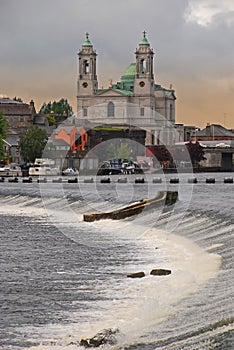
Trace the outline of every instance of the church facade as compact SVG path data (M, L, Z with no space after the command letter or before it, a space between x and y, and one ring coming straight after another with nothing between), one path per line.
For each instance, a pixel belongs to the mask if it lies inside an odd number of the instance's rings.
M143 36L135 52L135 62L130 64L124 72L119 82L111 83L108 88L99 89L98 85L97 68L97 54L93 47L87 34L84 42L78 54L77 104L77 116L78 120L86 120L97 125L125 126L143 128L146 132L146 137L145 144L149 145L164 144L169 145L174 143L176 138L174 124L175 126L175 105L176 101L175 92L172 88L168 89L164 88L160 85L155 83L154 72L154 53L149 43L144 31Z

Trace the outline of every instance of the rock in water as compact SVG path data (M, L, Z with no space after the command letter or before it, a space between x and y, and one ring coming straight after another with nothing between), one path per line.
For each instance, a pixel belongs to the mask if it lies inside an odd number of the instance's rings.
M171 274L171 270L165 269L155 269L151 270L150 274L153 275L161 276L163 275L167 275Z
M118 333L120 331L117 329L104 329L96 334L94 337L85 339L81 339L79 344L80 346L84 346L86 348L98 347L104 344L115 345L117 342L116 338L114 335Z
M134 278L140 278L145 277L145 273L143 272L135 272L137 273L132 273L127 275L127 277Z

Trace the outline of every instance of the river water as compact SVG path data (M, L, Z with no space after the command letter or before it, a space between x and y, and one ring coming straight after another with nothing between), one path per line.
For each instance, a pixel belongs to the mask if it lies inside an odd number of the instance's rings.
M35 350L82 349L79 345L79 339L93 336L102 329L118 329L116 346L104 345L104 349L154 350L205 349L234 350L234 259L233 255L234 239L234 184L224 183L223 178L234 174L211 174L216 180L216 184L206 184L205 179L211 175L197 174L198 184L188 183L189 174L179 174L179 184L170 184L169 179L175 175L161 176L163 183L153 184L154 175L148 175L146 184L135 184L133 176L128 176L128 183L118 183L118 177L112 176L110 184L101 184L98 176L93 183L84 183L81 176L77 184L67 183L59 184L48 182L44 184L32 183L0 183L1 246L0 251L1 270L0 299L0 350L31 349ZM143 198L153 197L158 190L169 190L179 191L179 201L172 207L145 211L138 216L118 221L104 220L92 223L83 222L82 214L90 212L108 211ZM151 276L150 271L155 268L172 269L171 276ZM147 276L141 279L127 279L127 274L143 270Z

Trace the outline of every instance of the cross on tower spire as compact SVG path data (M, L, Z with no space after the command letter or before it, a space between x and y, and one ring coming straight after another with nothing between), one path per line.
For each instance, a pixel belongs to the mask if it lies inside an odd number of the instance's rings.
M146 35L147 33L144 29L143 33L143 37L146 38Z

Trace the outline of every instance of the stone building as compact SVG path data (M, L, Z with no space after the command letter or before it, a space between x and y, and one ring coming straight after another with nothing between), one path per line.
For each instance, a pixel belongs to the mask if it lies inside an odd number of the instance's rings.
M4 117L7 121L7 135L21 135L26 133L28 129L29 125L33 124L33 118L36 113L33 101L30 102L30 104L25 103L10 99L11 98L0 98L0 112L2 112L4 116Z
M0 111L3 115L7 122L6 138L4 139L4 143L7 156L11 161L19 164L22 160L20 156L19 144L20 136L27 134L28 128L32 125L36 125L40 128L45 129L48 135L52 134L52 129L49 125L48 119L45 116L37 114L35 108L33 99L29 104L5 97L0 97Z
M135 62L130 64L124 72L119 82L113 83L111 82L108 88L99 89L98 84L97 67L97 54L92 45L87 34L81 49L78 54L77 106L77 115L78 123L87 120L98 125L107 124L115 126L123 125L131 127L138 127L146 130L145 145L166 144L173 144L176 138L174 126L175 122L175 91L171 88L167 89L155 82L154 73L154 53L150 45L146 36L146 32L143 32L143 37L135 52Z

